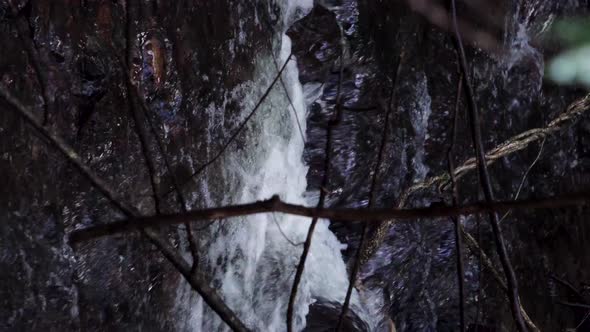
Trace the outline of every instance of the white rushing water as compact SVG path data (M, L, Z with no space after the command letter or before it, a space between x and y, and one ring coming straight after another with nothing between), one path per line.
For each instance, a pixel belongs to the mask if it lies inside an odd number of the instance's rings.
M247 326L257 331L286 331L286 312L293 279L311 219L279 214L260 214L254 216L223 221L211 227L205 264L210 272L211 283L220 293L228 305ZM222 172L227 188L223 201L212 201L211 205L251 202L269 198L277 193L283 201L306 205L316 204L305 198L307 168L302 159L304 145L294 112L290 105L283 86L278 82L242 135L240 148L231 148L224 158ZM296 331L305 327L305 317L314 298L342 302L348 285L346 268L341 255L342 245L328 228L328 222L323 220L318 223L297 298L295 321ZM278 65L271 56L256 60L257 68L254 80L235 89L232 93L234 99L240 99L243 111L239 123L254 106L288 57L291 50L290 40L284 33L276 38ZM179 290L178 305L186 308L180 309L189 320L183 329L194 331L221 331L229 329L186 285ZM299 82L296 63L293 57L283 75L283 81L305 132L306 107L304 93ZM284 32L297 16L310 10L313 2L309 0L285 0L282 7ZM223 113L223 109L214 109L209 111ZM353 302L359 303L356 293Z

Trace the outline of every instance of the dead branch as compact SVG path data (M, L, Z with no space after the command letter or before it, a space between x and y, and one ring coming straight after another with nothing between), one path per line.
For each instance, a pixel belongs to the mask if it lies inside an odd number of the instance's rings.
M569 282L568 281L558 277L557 275L553 274L552 273L549 277L554 280L558 282L560 284L564 286L571 292L579 298L580 300L585 301L585 298L583 294L575 287Z
M127 86L128 90L129 98L128 104L130 108L130 112L134 122L134 128L140 143L140 148L148 173L153 200L156 214L161 214L161 204L158 192L158 183L156 167L153 160L150 156L147 133L145 128L139 111L135 106L134 98L130 96L132 87L129 83Z
M235 131L224 144L214 157L209 160L194 171L186 180L182 181L182 188L199 175L208 167L220 158L231 144L237 137L245 127L246 125L260 107L272 90L274 86L281 77L282 74L291 59L292 54L290 54L276 76L273 80L270 85L258 101L254 108L252 110L240 124ZM174 189L173 189L166 192L165 195L172 193Z
M491 203L495 200L492 187L490 175L487 168L485 156L485 150L482 140L481 126L478 107L475 100L474 91L470 82L467 61L457 21L457 16L455 0L451 0L451 12L453 29L455 34L457 50L460 65L463 76L468 104L471 133L477 161L477 168L479 172L479 181L483 191L486 202ZM526 332L527 328L524 322L520 309L521 305L519 295L517 278L510 260L499 223L499 219L496 213L490 212L489 217L493 232L496 249L506 277L507 285L510 290L509 297L511 304L512 313L517 327L520 332Z
M404 52L403 49L398 59L398 63L394 78L392 83L388 107L385 114L384 122L379 149L370 187L368 203L368 209L372 208L375 202L375 189L377 185L377 181L387 142L387 138L389 127L390 116L393 110L397 105L396 90L399 76L402 68L402 64L404 60ZM354 262L350 277L349 284L341 313L338 320L337 331L342 330L342 323L350 304L350 299L352 294L352 290L356 282L356 279L362 263L361 256L363 252L368 234L369 229L367 223L363 223L361 238L359 242L359 246L355 255Z
M344 52L344 42L342 29L339 25L341 35L340 42L340 51L339 72L335 106L335 111L332 117L328 122L326 133L326 139L323 175L319 197L317 205L317 209L322 209L324 205L326 193L326 188L328 187L331 156L332 154L332 139L333 131L339 122L341 117L341 95L343 74ZM307 257L308 256L316 225L319 217L313 216L310 224L302 252L295 275L293 284L290 295L287 312L287 332L293 332L293 319L295 302L299 285L303 274Z
M163 159L167 172L172 179L173 188L176 193L180 211L187 213L188 209L187 201L183 194L176 176L172 170L171 163L166 153L162 139L158 133L155 125L147 113L148 113L148 109L144 99L137 93L137 98L140 99L140 104L142 105L143 113L147 120L152 134L156 140L158 148ZM193 271L197 267L199 259L198 248L190 223L184 223L188 245L193 259Z
M15 5L9 2L16 17L16 26L18 35L24 47L24 49L32 65L33 70L38 82L41 92L41 97L43 101L43 119L42 124L47 125L49 115L52 111L53 105L51 96L47 87L48 85L48 79L46 71L42 66L38 50L33 39L33 32L32 32L26 17L19 13Z
M508 155L522 150L526 148L532 143L550 136L572 124L579 120L582 115L590 109L590 94L587 95L570 104L562 113L549 123L546 127L530 129L507 140L496 147L486 154L486 162L488 166L500 159ZM400 209L405 206L411 196L419 192L431 189L437 188L441 191L447 190L450 182L450 177L448 173L443 174L429 178L406 189L400 195L395 206ZM363 264L367 262L380 246L384 239L388 229L394 224L396 220L390 219L378 224L377 229L368 244L362 256ZM456 180L460 179L476 168L476 162L474 158L470 158L454 171Z
M122 69L126 82L130 103L136 102L140 107L140 114L145 117L149 125L150 132L156 141L158 149L163 159L166 170L172 179L172 190L176 193L181 212L188 212L187 201L182 192L178 179L172 170L171 163L166 153L163 141L156 129L156 127L149 115L149 108L138 88L133 82L129 65L129 60L124 61L117 57L117 61ZM189 222L184 224L187 235L187 239L193 260L193 270L197 267L199 258L197 245ZM153 191L154 202L159 198L157 191ZM159 127L164 127L157 116L156 117ZM113 46L113 54L118 54ZM156 207L160 205L156 203ZM158 207L155 211L159 211Z
M303 132L299 117L297 113L297 111L289 94L289 92L281 75L280 74L279 79L289 103L297 124L300 136L304 144L306 143L305 136ZM273 58L273 62L278 72L280 70L279 63L275 55L272 51L272 41L271 44L271 53Z
M12 106L11 109L20 116L42 136L47 139L50 145L58 150L64 157L69 162L79 171L82 176L86 179L119 210L128 218L137 218L141 216L140 212L134 207L126 204L113 189L89 168L78 155L62 138L55 134L38 122L29 109L25 106L2 85L0 85L0 95ZM233 312L223 301L216 291L209 286L204 276L197 272L191 274L191 270L187 262L173 249L169 243L158 235L155 231L148 228L142 228L142 233L157 247L170 262L185 278L204 300L219 316L224 321L235 331L249 331Z
M513 209L551 209L587 205L590 201L590 191L537 199L498 201L491 203L481 202L453 207L441 205L433 205L429 207L409 209L388 208L372 209L337 208L327 208L307 207L283 202L276 196L266 200L251 203L214 208L195 210L184 213L155 216L129 218L105 224L92 226L70 232L70 241L74 243L136 230L139 227L150 227L179 224L186 222L194 222L202 220L211 220L245 216L261 213L277 212L313 218L334 219L343 222L363 222L378 223L383 220L400 219L436 218L494 212L503 212Z
M478 244L477 240L466 231L462 228L462 233L466 240L467 247L469 248L473 255L477 255L480 259L484 266L489 270L493 277L493 278L504 292L508 299L509 294L509 290L504 280L500 274L494 266L492 261ZM521 304L520 310L524 319L530 330L536 332L540 332L539 328L536 326Z
M590 316L590 309L583 318L574 329L574 331L578 331L578 330L587 320Z
M205 276L200 272L193 269L191 267L178 252L174 250L172 246L165 240L152 230L146 227L142 231L161 252L168 260L184 277L194 290L196 290L206 303L217 313L221 320L225 322L232 330L242 332L252 331L246 327L229 307L224 303L222 298L218 295L216 290L209 286L209 282Z
M148 109L144 99L138 94L138 98L140 99L143 106L144 115L148 121L152 135L155 137L160 154L162 155L167 172L172 179L173 190L176 192L178 203L182 212L188 212L188 208L187 201L183 194L176 176L172 170L171 163L166 153L162 139L156 129L155 125L147 113ZM193 260L192 269L194 270L197 268L199 260L199 256L197 244L193 233L192 226L188 222L184 224L188 244Z
M457 206L459 203L459 193L458 184L454 175L455 171L454 160L454 154L457 138L457 134L459 122L459 108L462 92L463 74L460 74L458 80L456 97L453 118L453 122L451 130L451 142L447 153L447 157L449 174L451 174L452 196L452 206ZM459 301L460 331L464 332L466 331L465 322L465 303L464 296L465 292L464 281L463 243L461 233L463 229L460 218L456 217L451 217L454 227L455 233L456 255L457 275L459 295Z
M168 173L172 178L173 188L177 195L179 205L182 212L187 212L186 201L183 196L179 185L175 175L172 171L170 162L165 152L163 143L155 128L154 124L149 116L149 108L135 83L132 78L131 68L133 57L133 49L132 40L134 40L133 33L133 27L135 8L132 7L132 2L126 1L126 27L127 31L126 50L126 61L119 61L123 69L128 96L128 105L135 123L135 129L139 139L142 153L146 164L150 181L156 214L161 214L161 204L159 196L159 190L156 167L154 161L150 157L147 132L143 125L142 116L144 116L148 122L150 130L157 143L157 146L164 161ZM189 223L184 223L189 248L193 259L191 271L193 271L197 268L199 259L197 246L192 233L191 227ZM113 53L118 54L115 50Z
M590 94L589 94L570 104L566 110L553 120L545 127L531 129L510 138L486 153L486 164L489 166L500 159L511 154L525 149L532 143L544 139L574 123L586 112L590 109ZM406 189L400 197L400 202L404 205L411 195L424 190L435 188L445 192L448 188L450 177L447 172L438 176L429 178ZM455 176L457 180L462 178L476 168L477 164L475 158L470 158L455 170Z
M590 309L590 305L588 304L579 303L563 301L557 301L556 303L561 305L578 308L589 309Z
M157 173L155 164L150 155L147 132L141 117L139 110L136 106L135 98L133 96L133 92L137 90L131 79L126 79L125 84L127 91L128 98L127 99L129 111L131 114L134 121L134 128L140 143L140 148L148 173L156 215L161 213L161 206L160 199L158 195L158 185ZM132 25L135 18L131 14L135 11L132 9L132 1L126 1L126 30L127 34L126 49L126 61L127 69L130 70L133 59L133 46L131 41L134 40L132 33L133 29ZM128 77L131 75L129 72Z
M527 177L530 172L539 160L542 154L544 145L546 141L546 137L542 139L537 155L533 161L529 166L525 172L522 177L518 188L514 196L514 199L518 199L522 190ZM508 211L501 217L499 222L502 223L510 213L512 211Z

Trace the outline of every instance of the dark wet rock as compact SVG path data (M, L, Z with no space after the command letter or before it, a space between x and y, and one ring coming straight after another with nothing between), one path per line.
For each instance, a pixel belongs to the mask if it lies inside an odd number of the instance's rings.
M396 106L392 113L385 154L378 185L376 206L391 207L402 190L422 178L447 171L446 159L458 76L456 58L452 36L429 24L399 1L331 1L341 25L358 10L355 33L345 35L350 56L346 62L342 96L353 96L360 90L359 99L345 98L352 108L375 107L365 112L344 112L342 122L336 130L335 156L331 171L329 203L334 206L366 206L369 188L369 176L373 172L375 155L401 50L405 52L396 87ZM583 12L589 7L587 1L561 2L542 2L531 0L515 5L504 1L489 14L490 26L498 19L503 31L492 30L493 35L506 39L507 52L500 55L489 55L468 42L467 49L478 103L483 114L485 144L488 149L527 129L544 126L571 102L585 93L576 89L559 87L543 80L544 63L556 50L540 43L547 20ZM390 311L399 331L430 330L457 330L458 305L453 228L442 220L396 223L385 243L362 273L364 287L382 289L389 295ZM587 280L590 276L578 263L585 260L587 229L581 227L588 214L588 209L569 209L553 211L525 211L511 214L502 225L520 281L524 306L543 330L555 330L565 326L575 326L583 317L579 312L566 308L555 309L554 299L547 290L548 272L558 272L572 280ZM547 140L540 160L528 175L520 197L542 197L585 188L590 168L587 147L586 115L579 123ZM509 308L501 292L487 274L483 274L480 285L476 257L470 257L466 280L468 288L468 320L473 321L478 314L480 325L493 330L509 329L512 323ZM309 186L316 190L322 175L326 120L333 108L335 86L339 76L331 74L322 82L326 88L317 105L311 106L307 133L306 160L310 163ZM525 172L538 153L539 145L534 144L525 150L505 158L491 167L496 195L499 199L512 199ZM358 245L360 226L336 223L330 225L342 241L349 244L345 257L353 255ZM464 101L460 106L462 119L457 160L462 161L472 155ZM475 176L470 176L461 182L464 201L478 200ZM423 206L446 199L438 193L432 192L417 196L408 203L412 206ZM483 248L491 255L495 252L486 218L481 219ZM473 22L475 13L459 6L460 13ZM475 218L466 219L469 231L477 233ZM297 57L310 57L306 49L295 46ZM475 296L480 292L481 313L477 314ZM337 59L329 59L322 66L337 66ZM350 84L360 73L365 79L358 84ZM330 41L330 32L314 38Z
M310 82L325 82L330 73L338 69L333 65L339 56L340 31L335 13L322 6L316 5L306 17L298 21L287 31L287 35L291 38L294 46L294 51L297 57L300 82L303 84Z
M67 242L67 234L75 228L112 221L121 217L114 208L51 149L1 100L0 136L0 330L76 330L93 331L116 330L174 330L187 320L176 306L177 290L181 279L155 248L134 233L71 247ZM47 75L47 88L55 111L49 114L48 126L70 143L88 164L130 202L146 213L152 213L148 177L129 113L125 76L120 61L125 59L126 31L124 1L12 1L19 13L8 13L7 1L0 1L0 81L41 119L43 112L42 85L38 81L30 54L24 47L17 31L17 20L22 20L28 33L21 35L35 48L40 66ZM233 129L232 118L240 114L240 104L228 101L232 89L251 79L255 64L252 59L269 52L276 31L266 28L278 24L280 18L278 4L227 0L198 2L136 1L135 21L132 28L135 77L150 108L150 118L158 117L168 127L166 149L175 171L183 180L203 161L206 151L218 149L224 141L220 138ZM226 122L209 129L209 114L202 111L211 105L225 109ZM201 179L214 191L222 194L223 180L213 172ZM177 204L171 196L164 211L176 211ZM163 176L161 191L169 190L170 179ZM178 231L170 229L170 239L178 245ZM198 138L207 135L210 129L214 137L208 143ZM158 172L164 173L162 160L157 160ZM200 184L186 190L199 193ZM241 34L244 41L240 43L235 39Z
M310 306L307 317L308 323L303 331L308 332L322 332L335 331L336 329L342 308L341 304L319 299ZM342 324L342 331L359 332L369 331L369 328L363 320L359 317L353 311L349 311L347 315L344 318Z
M343 116L336 130L328 200L331 206L366 207L370 181L398 64L402 60L383 164L380 168L376 207L390 207L403 189L419 179L446 171L446 154L458 72L452 37L409 10L402 1L336 0L324 2L289 30L303 83L309 88L323 89L309 111L305 159L309 166L309 189L318 190L322 175L326 120L333 114L338 84L340 25L344 33L343 78L342 82ZM71 248L65 235L74 228L113 221L121 216L66 163L0 102L0 173L0 330L173 330L191 314L175 307L179 278L152 246L133 234L110 238ZM26 36L38 54L38 62L47 74L47 90L55 111L49 115L49 126L73 145L87 163L146 213L153 213L148 177L129 115L129 96L119 61L126 57L125 13L122 1L30 1L11 1L17 11L0 1L0 80L40 117L43 113L43 85L38 80L31 55L18 36ZM240 116L239 101L232 99L231 90L252 78L256 57L268 54L281 19L277 3L261 1L141 1L134 14L131 73L149 107L148 116L166 125L166 150L173 162L173 173L185 180L210 152L218 150ZM588 1L528 1L502 2L489 13L490 20L479 22L469 8L459 8L472 23L490 27L498 17L503 31L492 30L495 36L506 38L508 53L492 56L468 43L468 51L478 103L483 113L487 149L524 130L544 125L584 91L556 86L543 80L543 64L559 47L539 43L548 19L587 12ZM383 290L389 312L399 331L457 330L458 302L456 289L453 228L443 220L396 223L384 245L362 272L364 288ZM583 311L556 305L556 301L572 295L547 277L552 272L580 287L589 280L587 208L512 213L502 224L520 281L523 304L542 330L552 331L575 325L585 316ZM587 116L579 123L547 140L540 160L527 177L521 197L540 197L587 188L590 184L590 121ZM467 277L468 317L473 331L511 329L511 315L502 293L486 274L479 276L476 257L470 257ZM491 166L497 198L511 200L540 146L534 145ZM317 299L308 316L308 331L325 331L334 326L340 306ZM221 201L227 180L213 170L185 189L200 198L207 188L215 201ZM334 222L331 227L348 248L344 255L349 259L357 248L361 226ZM462 121L457 160L471 156L468 126ZM461 183L465 202L477 199L476 177L470 176ZM410 205L421 206L446 199L437 193L426 193L411 200ZM489 254L494 252L487 223L481 218L482 243ZM346 323L349 330L366 331L366 325L353 311ZM225 118L214 125L207 107L225 109ZM166 198L165 213L176 210L175 198ZM168 229L171 240L180 245L177 229ZM161 192L169 190L170 177L162 177ZM467 219L468 230L477 234L476 220ZM157 160L158 173L163 173L163 160ZM19 19L26 29L16 30Z

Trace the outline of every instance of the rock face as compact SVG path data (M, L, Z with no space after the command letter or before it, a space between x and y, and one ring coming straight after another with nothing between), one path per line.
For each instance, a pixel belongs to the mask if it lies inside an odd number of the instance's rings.
M393 88L395 95L383 165L379 169L378 206L392 207L403 190L426 177L445 173L458 80L457 61L452 36L409 10L402 1L324 1L326 6L331 6L344 30L345 62L342 86L345 106L342 123L336 130L334 170L328 199L333 206L365 207L369 196L370 175L374 170L385 116ZM530 1L496 3L483 14L460 3L458 10L462 19L497 38L505 51L491 55L477 47L477 42L466 42L477 102L481 109L486 149L490 149L512 136L531 128L543 127L571 102L585 93L581 90L556 86L543 80L544 63L555 51L555 45L543 45L547 25L553 20L587 12L589 3L585 2ZM397 222L371 261L365 265L362 279L365 288L382 290L390 313L399 331L432 330L458 330L458 306L453 227L441 220L419 222ZM523 304L541 330L556 330L577 325L585 315L584 310L555 305L556 301L571 299L572 294L548 276L555 274L581 287L588 274L581 264L590 258L585 252L588 230L583 225L588 213L587 209L513 212L503 221L502 226L520 283ZM296 44L302 78L307 78L307 88L322 85L324 89L315 106L309 108L307 157L311 167L308 177L311 188L318 189L323 161L326 115L333 109L338 78L338 58L330 48L338 48L338 39L323 12L318 9L291 29L294 41L313 35L315 49L306 44ZM587 114L573 126L546 140L542 147L542 155L525 180L519 197L539 197L579 190L587 186L589 166L586 125L590 121ZM512 328L510 311L502 292L486 271L480 275L477 256L467 253L469 266L466 280L468 287L467 317L470 326L498 331ZM497 198L507 200L514 198L523 176L538 154L541 144L534 144L525 150L504 158L491 167L494 189ZM472 155L465 102L460 103L460 120L457 161L462 162ZM472 217L465 221L469 231L476 235L481 230L481 241L486 252L496 258L488 221L482 215L480 228ZM349 257L356 252L361 227L336 224L331 226L342 241L351 244L345 254ZM477 180L473 174L461 181L461 195L464 202L478 199ZM408 206L422 206L446 200L445 196L434 191L412 196ZM325 68L333 68L327 75Z
M227 97L232 88L250 79L254 68L253 57L270 50L270 41L276 34L273 29L280 18L278 5L270 1L132 1L130 13L125 12L125 1L33 1L2 1L0 5L1 42L0 69L2 83L42 119L46 102L48 111L47 125L67 140L92 168L128 200L146 213L154 213L148 176L130 112L123 65L127 44L131 49L131 74L149 105L149 117L162 119L159 135L166 138L166 153L172 160L173 170L180 179L185 179L209 151L219 149L223 136L233 128L232 118L240 114L238 103ZM66 234L79 226L114 221L119 213L51 149L1 101L0 130L0 319L0 330L174 330L176 325L176 293L179 277L155 249L136 234L96 241L73 248L68 245ZM226 126L208 128L210 114L204 110L211 105L225 108ZM162 208L164 212L177 210L177 201L167 196ZM129 30L132 40L126 40L126 14L133 18ZM171 179L163 176L160 191L169 191ZM223 186L222 180L205 179L211 188ZM157 172L164 173L163 160L157 159ZM149 143L152 155L157 155L154 141ZM178 239L177 231L170 228L170 238ZM186 191L198 193L199 184ZM202 141L206 135L213 136L210 140Z
M144 213L154 213L149 178L131 115L124 63L129 56L129 74L140 90L164 140L175 176L184 180L214 151L218 151L242 114L239 97L231 94L233 88L253 78L257 56L268 55L282 23L278 1L179 1L150 0L132 1L131 11L126 12L126 1L6 0L0 2L0 82L73 146L87 163ZM322 175L326 123L334 108L338 87L340 53L343 61L343 116L336 131L328 200L331 206L366 207L386 112L392 104L384 161L379 170L375 207L391 207L403 190L418 181L446 171L446 157L458 78L457 63L452 36L409 10L401 1L355 0L325 0L289 30L302 81L312 104L308 111L305 161L309 164L308 189L318 191ZM179 277L155 249L137 235L129 234L71 247L66 234L81 226L110 222L120 217L117 211L0 100L0 269L0 330L183 330L191 308L178 308ZM498 37L507 52L491 55L468 41L467 50L477 100L482 112L485 142L488 149L529 128L544 126L585 91L555 86L543 80L544 62L556 49L536 42L544 38L544 26L554 19L588 12L588 1L525 1L501 3L483 15L472 8L458 7L466 20ZM396 223L362 274L363 287L382 295L387 305L383 312L394 319L398 331L456 331L458 318L453 227L442 220ZM541 330L554 331L577 325L586 313L583 309L556 305L556 301L581 302L590 300L576 297L550 274L580 287L590 279L587 217L587 208L561 210L513 212L502 223L521 288L522 303ZM584 116L580 122L545 141L541 157L525 180L520 197L542 197L586 188L590 182L590 117ZM478 257L467 253L467 318L472 329L499 331L512 329L510 311L501 291L487 273L480 273ZM500 160L491 169L497 199L512 199L541 146L537 145ZM203 206L205 200L222 201L228 182L214 169L186 187L192 208ZM321 299L309 309L308 330L322 331L332 327L340 305ZM349 244L344 257L351 258L358 246L360 226L335 223L331 227L343 243ZM472 235L480 233L484 251L495 258L490 229L482 216L480 226L471 218L464 221ZM473 154L462 101L457 160L461 162ZM477 199L476 177L469 176L461 182L462 202ZM428 192L412 197L408 205L423 206L446 199L436 192ZM370 329L354 312L347 323L351 331ZM172 195L164 195L162 212L177 211L178 203ZM169 228L169 238L179 247L184 246L181 229ZM159 187L163 195L170 187L172 178L163 175ZM164 160L156 159L156 173L165 175ZM156 156L156 142L150 142L149 151ZM223 107L223 115L206 111Z

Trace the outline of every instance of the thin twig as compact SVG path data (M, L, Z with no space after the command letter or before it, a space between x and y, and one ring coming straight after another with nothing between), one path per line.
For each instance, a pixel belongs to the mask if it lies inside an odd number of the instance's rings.
M567 288L581 300L585 301L585 298L581 292L569 282L561 278L554 274L551 274L550 277Z
M463 229L463 236L465 237L467 246L471 252L479 257L479 262L485 266L485 268L489 270L493 277L496 282L504 292L508 300L510 291L507 286L505 281L495 267L492 261L478 244L478 241L471 236L468 232ZM520 310L524 319L530 330L536 332L540 332L539 328L537 327L529 316L524 308L521 303ZM480 273L480 285L481 283L481 277L482 271L480 265L479 275ZM479 311L478 309L476 318L476 322L479 315Z
M483 250L479 245L482 241L481 218L480 214L474 215L476 223L475 228L477 235L477 240L471 237L471 235L464 229L462 229L464 236L468 239L467 246L473 253L475 257L477 254L478 261L478 265L477 269L478 273L477 278L477 293L476 297L477 301L476 306L476 313L474 321L475 326L479 326L480 318L482 313L482 308L483 296L484 298L482 283L483 285L483 260L488 257ZM497 281L501 284L505 283L499 275L490 260L490 266L494 273L498 275ZM470 243L469 239L473 239L473 243ZM506 296L508 295L506 292Z
M340 49L340 67L338 79L337 91L335 105L335 111L332 118L328 120L328 125L326 131L326 137L325 154L323 174L317 209L322 209L324 205L326 193L326 189L328 185L330 174L329 174L332 151L332 141L333 131L340 120L341 114L341 95L343 72L344 41L341 38ZM288 305L286 321L287 321L287 332L293 332L293 321L295 302L299 285L303 274L307 257L308 256L314 233L318 220L317 216L313 217L309 227L304 246L296 271L293 284L291 291Z
M2 85L0 85L0 95L11 105L13 110L20 116L55 148L77 169L84 178L119 210L128 218L138 218L142 215L137 209L125 203L114 190L88 167L74 150L60 137L50 131L37 121L30 110L25 106ZM149 228L143 228L142 232L153 244L157 246L164 255L176 268L202 297L207 304L235 331L249 331L230 308L226 305L216 291L210 287L204 276L199 273L191 273L188 263L163 239L159 235Z
M43 119L42 124L47 126L49 114L53 112L53 103L48 88L48 78L46 73L46 69L42 67L38 50L36 47L33 35L34 31L31 31L30 24L22 14L17 12L17 9L15 5L11 4L12 9L15 15L17 15L16 26L18 35L21 40L25 50L32 65L34 73L36 77L41 90L41 97L43 101Z
M132 95L135 87L131 79L126 79L125 84L127 91L128 98L127 99L129 111L131 114L134 121L134 127L140 143L140 148L145 162L149 177L156 214L161 214L161 205L158 193L158 185L157 172L155 164L150 156L147 132L145 128L139 111L136 106L135 99ZM132 33L133 29L132 25L135 18L131 15L133 11L131 1L126 1L126 30L127 34L126 49L126 61L127 69L129 69L133 60L133 45L132 40L134 40Z
M306 143L305 137L297 111L291 98L288 90L281 74L280 81L286 96L288 100L296 120L299 132L303 143ZM279 70L279 63L274 53L273 49L273 42L271 38L267 39L267 40L273 61L275 65L276 70ZM277 34L277 33L281 34L281 32L277 31L272 23L267 21L264 21L266 28L272 31L272 35Z
M147 113L147 106L144 99L138 94L138 98L141 99L145 116L148 121L152 134L155 138L159 149L164 161L164 163L168 173L172 179L173 188L176 193L181 212L188 212L188 208L187 201L182 192L176 176L172 170L171 163L166 153L162 139L158 133L153 122ZM199 261L198 247L190 223L186 222L184 225L188 244L193 260L193 270L196 269Z
M240 332L252 331L246 327L235 314L224 302L222 298L218 295L216 290L209 286L209 282L205 276L198 271L193 270L186 260L165 241L151 230L146 228L143 232L162 253L169 261L185 278L192 288L198 292L206 303L217 313L221 320L225 322L233 331Z
M28 107L24 106L12 93L8 91L4 85L0 85L0 95L11 105L13 110L20 116L54 147L69 161L73 164L78 171L104 196L118 209L125 215L134 215L132 208L124 203L115 190L111 189L107 183L98 176L84 163L79 155L60 137L54 134L48 129L43 126L36 118Z
M304 132L303 132L299 117L297 113L297 111L289 94L289 92L283 79L281 74L279 78L284 91L290 105L296 121L298 128L299 133L303 143L305 144L306 143L305 136ZM279 64L275 55L272 51L272 43L271 46L271 53L273 58L273 62L275 65L277 72L279 69Z
M494 196L489 173L487 169L484 146L483 146L479 113L475 99L474 93L469 79L467 62L457 22L457 17L455 0L451 0L452 23L457 45L457 50L465 84L471 128L471 133L476 155L480 182L486 201L491 204L494 200ZM496 249L500 259L507 281L508 288L510 289L510 300L512 313L517 329L521 332L528 331L520 310L520 302L517 278L509 258L504 239L499 224L498 215L495 213L489 213L490 222L492 227Z
M457 275L459 295L460 331L464 332L466 331L465 320L465 302L464 271L463 252L462 229L461 219L457 217L451 217L454 227L455 233L456 255ZM456 146L457 136L459 121L459 108L462 90L462 83L463 75L460 73L457 87L456 100L453 118L453 123L451 131L451 142L447 154L448 168L451 175L452 193L452 206L460 205L458 185L454 175L455 171L454 160L454 150Z
M129 97L128 105L130 109L130 112L134 121L134 127L140 143L140 147L147 169L150 181L150 186L156 214L161 214L161 202L158 193L158 183L156 167L153 160L150 156L147 133L140 115L139 111L135 106L134 98L131 95L132 86L129 84L127 85Z
M527 177L530 172L539 160L542 154L544 145L546 141L546 136L541 142L537 156L527 169L523 175L520 183L516 193L514 197L515 200L518 199ZM512 211L507 211L502 217L499 221L501 223L504 221L511 212Z
M181 187L183 187L199 175L209 166L219 159L224 153L231 144L237 137L245 127L246 125L260 107L271 91L276 83L280 79L283 72L287 66L293 54L290 54L274 79L270 85L258 101L255 106L252 110L240 124L235 131L230 137L224 144L215 156L195 170L188 178L182 182ZM166 196L171 193L175 189L172 189L165 193Z
M387 142L389 128L390 116L397 104L396 97L396 91L404 57L404 51L402 50L398 59L398 63L396 71L393 78L388 105L385 115L383 128L381 136L381 140L370 186L368 204L367 208L372 208L376 200L376 189L379 172L383 159ZM361 255L364 250L365 244L369 229L368 224L364 222L358 248L355 255L353 267L350 276L349 283L344 302L339 318L336 330L341 331L343 322L349 307L353 288L356 282L357 276L362 265Z
M589 310L580 322L574 329L574 331L577 331L586 321L590 316L590 310Z
M171 172L171 166L164 149L163 144L148 114L148 108L137 87L133 82L130 71L133 58L133 49L132 42L133 38L132 31L133 17L131 16L134 11L131 2L127 0L126 5L127 36L126 47L126 62L119 62L126 65L123 68L127 90L128 98L128 106L135 122L135 129L140 142L140 146L147 168L149 175L155 209L157 215L161 214L161 202L158 193L159 193L156 167L154 161L150 157L148 141L148 135L143 123L141 116L145 116L149 124L152 134L157 141L157 145L165 162L168 172L173 178L173 185L178 197L182 212L187 212L186 200L183 197L173 172ZM191 271L192 275L195 271L199 263L198 249L193 236L190 224L187 221L184 225L187 233L187 239L193 260ZM138 102L141 110L137 108Z
M578 308L590 309L590 305L588 304L571 302L563 301L557 301L556 303L561 305Z
M274 213L271 214L272 219L280 233L286 241L290 244L295 247L300 246L304 244L303 242L299 243L296 243L287 236L282 229Z
M532 143L547 137L563 129L576 122L584 114L590 109L590 94L587 95L573 102L562 112L545 127L531 129L510 138L497 146L486 154L486 161L488 166L508 155L525 149ZM426 190L437 189L440 191L446 191L450 182L450 176L447 172L433 177L430 177L404 190L398 199L394 206L399 208L403 208L409 200L412 195ZM395 223L395 219L384 221L378 225L367 245L362 257L363 262L367 262L383 241L388 229ZM476 169L477 163L475 158L470 158L460 166L456 168L454 176L457 181Z
M188 210L187 200L182 193L178 180L172 169L171 163L166 153L163 141L158 132L155 125L149 115L149 108L145 100L133 82L130 72L130 68L127 63L118 58L117 57L118 62L122 68L127 82L131 85L131 90L130 99L135 101L141 106L142 114L146 119L149 125L150 131L156 140L157 146L163 159L166 170L172 179L173 190L177 196L178 203L182 212L187 212ZM185 223L184 226L186 231L189 247L193 260L193 270L196 269L199 260L198 249L190 223ZM164 127L157 115L156 118L159 126ZM154 192L154 197L158 198L157 192Z

